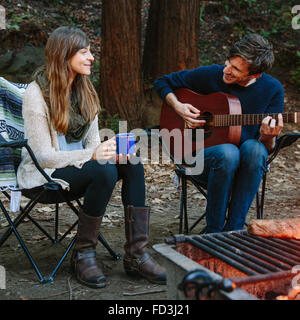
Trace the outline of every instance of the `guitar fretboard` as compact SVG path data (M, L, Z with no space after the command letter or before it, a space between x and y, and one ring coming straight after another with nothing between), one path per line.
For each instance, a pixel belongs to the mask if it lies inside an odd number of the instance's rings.
M265 117L270 116L275 119L278 120L278 114L229 114L227 115L214 115L214 127L233 126L250 125L254 125L261 124L262 121ZM296 123L300 122L300 112L296 112L294 113L284 113L282 114L283 118L283 122L288 123Z

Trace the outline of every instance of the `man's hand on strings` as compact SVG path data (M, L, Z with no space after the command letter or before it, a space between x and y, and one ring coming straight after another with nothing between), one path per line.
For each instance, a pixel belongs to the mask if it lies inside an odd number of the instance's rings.
M178 102L174 107L175 107L175 111L183 118L188 128L196 128L204 125L206 121L204 120L200 120L200 110L199 110L190 104L182 103Z
M270 116L265 117L262 121L260 129L260 138L259 140L264 144L267 149L267 150L271 150L275 145L275 137L277 137L280 133L283 127L283 119L282 114L278 114L278 120L275 119Z

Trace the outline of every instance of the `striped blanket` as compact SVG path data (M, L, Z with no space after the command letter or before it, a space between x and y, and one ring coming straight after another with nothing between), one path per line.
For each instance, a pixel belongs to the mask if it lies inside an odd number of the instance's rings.
M18 140L24 138L24 125L22 115L22 97L28 84L18 84L10 82L1 77L0 78L0 142ZM21 149L0 148L0 186L1 190L8 188L12 189L17 186L16 179L16 171L21 160Z

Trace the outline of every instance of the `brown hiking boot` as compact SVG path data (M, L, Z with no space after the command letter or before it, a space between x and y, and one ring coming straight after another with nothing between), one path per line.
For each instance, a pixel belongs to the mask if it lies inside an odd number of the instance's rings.
M128 275L136 277L142 277L153 283L162 284L166 284L166 276L165 271L151 256L145 249L149 242L149 227L150 207L138 207L128 206L125 210L125 228L126 242L124 246L125 252L123 263L125 271Z
M102 220L102 216L98 217L92 217L85 214L80 209L78 225L78 229L76 237L75 247L72 254L71 261L71 267L75 275L77 280L81 283L92 288L102 288L106 286L106 279L101 269L97 266L96 257L96 246L98 242L98 237L100 225Z

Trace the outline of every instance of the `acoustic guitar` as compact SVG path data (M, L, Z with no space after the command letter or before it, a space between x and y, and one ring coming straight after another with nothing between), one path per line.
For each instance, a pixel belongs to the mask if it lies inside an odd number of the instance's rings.
M265 117L269 115L273 118L277 119L279 114L242 114L241 104L238 98L234 96L220 92L204 95L185 88L181 88L173 91L179 101L183 103L189 103L201 111L200 118L206 121L205 125L195 129L184 130L187 128L185 122L174 110L174 109L165 103L162 104L160 119L160 134L164 140L170 140L170 132L175 129L180 129L182 136L182 144L181 148L183 157L188 152L196 153L201 148L205 148L225 143L229 143L238 145L241 137L242 126L247 125L259 125ZM300 112L283 113L283 122L300 123ZM196 130L204 129L204 141L196 141ZM175 157L176 144L170 142L170 153Z

